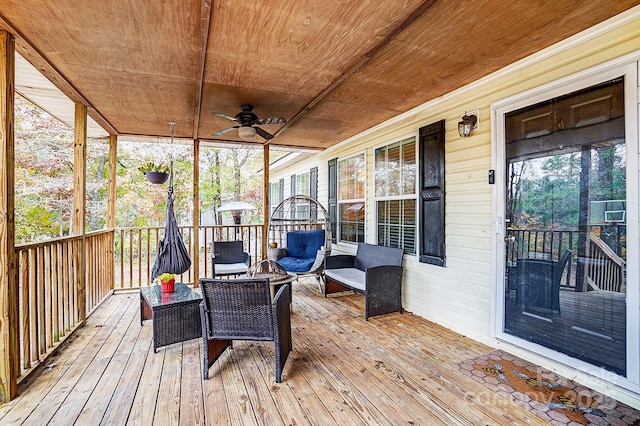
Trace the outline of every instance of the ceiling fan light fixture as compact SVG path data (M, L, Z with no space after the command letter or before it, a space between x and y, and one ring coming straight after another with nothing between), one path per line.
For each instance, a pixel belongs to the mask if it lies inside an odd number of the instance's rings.
M254 128L250 126L242 126L238 128L238 135L241 139L246 140L251 140L255 138L256 132L255 128Z

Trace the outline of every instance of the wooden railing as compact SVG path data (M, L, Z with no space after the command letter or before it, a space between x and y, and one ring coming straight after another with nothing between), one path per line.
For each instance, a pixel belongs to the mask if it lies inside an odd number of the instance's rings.
M585 266L587 278L587 283L591 288L595 289L618 292L625 292L625 261L618 256L607 244L594 234L590 234L590 240L586 265Z
M583 277L577 271L568 275L573 279L563 282L562 286L576 290L576 282L584 279L590 288L610 291L625 292L625 262L615 250L592 232L589 231L587 249L580 255L578 249L580 231L558 231L530 229L532 230L507 230L507 261L514 264L518 259L529 258L538 258L558 261L566 249L572 250L574 259L572 264L575 269L578 263L584 264ZM622 251L621 242L627 229L623 225L619 225L616 230L617 235L614 239L617 250ZM587 240L587 235L582 236Z
M16 245L16 253L19 293L19 338L20 344L19 359L14 360L16 369L22 377L46 358L76 328L82 324L84 320L112 291L113 275L113 232L108 230L78 236L66 237L42 242ZM80 278L84 274L86 287L82 288Z
M150 285L150 276L156 254L158 243L164 232L162 227L147 227L143 228L120 228L89 233L84 236L73 236L15 246L19 304L19 357L12 359L12 370L18 372L18 381L23 380L34 368L40 364L77 328L82 325L84 321L102 301L116 289L124 289ZM210 257L214 241L239 240L245 241L245 250L251 252L253 262L262 258L262 225L240 225L236 226L200 226L200 254L199 277L209 276L211 268ZM183 238L191 254L193 254L193 227L180 227ZM192 283L195 264L179 278L184 282Z
M157 253L158 242L163 238L164 227L138 227L116 228L115 233L115 290L132 289L152 285L151 276ZM262 259L262 224L257 225L230 225L200 226L199 245L199 259L198 272L200 277L209 277L211 273L211 254L215 241L223 241L240 240L244 242L244 250L250 253L253 262ZM194 259L193 232L193 226L179 226L181 234L191 258ZM179 277L180 282L194 284L194 268L197 266L192 264L191 268Z

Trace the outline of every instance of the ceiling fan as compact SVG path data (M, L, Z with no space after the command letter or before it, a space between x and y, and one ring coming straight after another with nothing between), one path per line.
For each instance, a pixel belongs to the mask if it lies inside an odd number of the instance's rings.
M238 134L241 139L250 140L254 138L256 133L266 140L271 140L274 136L256 125L274 124L287 122L283 117L275 117L260 119L253 111L253 105L249 104L240 105L241 111L233 117L223 113L215 112L213 114L236 122L238 125L234 126L212 133L212 136L219 136L228 132L234 129L238 129Z

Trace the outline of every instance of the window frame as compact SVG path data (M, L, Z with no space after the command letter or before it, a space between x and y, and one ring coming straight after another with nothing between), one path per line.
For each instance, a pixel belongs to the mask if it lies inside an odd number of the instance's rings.
M366 205L367 183L367 152L366 151L361 151L348 156L338 158L336 168L337 175L336 184L337 192L336 196L337 200L337 211L336 213L337 227L336 237L337 241L341 243L356 244L360 242L365 242L366 238ZM362 198L341 198L341 183L347 181L340 179L341 166L342 168L345 161L356 158L358 157L362 157ZM343 228L341 209L342 205L349 204L355 204L357 203L362 203L362 208L364 211L364 216L362 220L363 231L362 232L361 241L358 234L355 241L348 240L342 238ZM355 221L356 225L358 225L358 221Z
M280 204L281 200L281 186L282 182L280 180L269 183L269 195L270 213L272 214L276 207ZM274 191L277 196L274 197Z
M404 238L401 245L393 247L401 248L405 251L405 255L417 256L418 244L418 227L419 223L418 218L418 194L417 190L418 186L418 140L417 133L411 133L390 140L374 148L373 159L373 176L374 186L378 189L377 181L378 163L377 154L380 149L385 149L388 155L389 148L398 143L401 150L400 157L402 164L400 168L401 174L399 185L399 194L389 195L388 187L384 195L378 195L375 191L373 199L375 208L375 236L377 244L381 245L379 232L381 224L379 214L379 203L391 201L399 201L414 200L414 207L413 226L413 246L413 251L406 251L404 247ZM403 159L404 147L411 143L413 143L413 193L404 193L405 181L405 168ZM410 227L406 225L406 214L396 225L402 227ZM387 227L393 224L386 224Z
M311 174L309 170L305 172L301 173L296 173L295 178L295 194L291 195L300 195L311 196ZM300 191L301 187L300 183L305 183L304 179L306 175L306 185L305 192Z

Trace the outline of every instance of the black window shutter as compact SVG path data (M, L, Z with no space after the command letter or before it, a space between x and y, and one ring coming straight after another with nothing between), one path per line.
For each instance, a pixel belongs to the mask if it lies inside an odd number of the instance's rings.
M336 243L337 227L336 228L337 221L337 157L328 161L328 210L331 226L332 241Z
M296 195L296 175L291 175L291 189L290 195L292 196Z
M317 200L318 196L318 169L319 168L315 167L310 169L310 198Z
M284 200L284 178L281 178L279 181L279 199L277 204L276 205L276 206Z
M419 129L419 148L420 170L419 188L420 212L420 249L419 258L420 262L441 266L445 266L445 184L444 180L445 156L445 122L443 120Z

